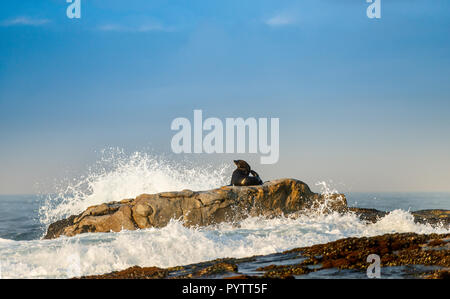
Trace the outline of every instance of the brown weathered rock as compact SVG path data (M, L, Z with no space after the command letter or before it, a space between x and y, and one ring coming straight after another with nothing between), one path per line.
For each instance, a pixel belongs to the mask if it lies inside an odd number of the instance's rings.
M286 251L283 253L301 252L302 256L310 257L296 266L321 265L316 270L331 268L346 269L353 269L366 270L368 266L367 257L371 254L378 254L381 258L381 267L388 267L411 265L436 266L448 268L450 265L450 234L437 234L421 235L413 233L397 233L371 237L349 238L339 240L325 244L314 245L310 247L298 248ZM283 268L280 266L274 266L278 269Z
M445 225L450 225L450 210L443 210L430 209L426 210L421 210L412 212L416 222L422 223L426 223L435 224L441 223Z
M139 196L132 200L124 200L120 202L112 202L90 207L81 214L56 222L49 226L45 239L55 238L62 235L71 236L88 232L117 232L124 229L131 230L153 227L163 227L172 219L181 219L186 226L205 226L226 221L231 222L238 221L250 216L263 216L272 217L297 213L309 208L315 209L324 207L331 211L337 210L342 211L347 209L346 199L344 195L338 194L327 196L313 193L305 183L294 179L281 179L264 183L260 186L247 186L243 187L227 186L212 190L196 192L189 190L185 190L178 192L165 192L151 195L145 194Z
M143 268L138 266L134 266L124 270L101 275L97 275L87 276L80 277L80 279L159 279L166 278L168 274L168 270L155 267L145 267Z

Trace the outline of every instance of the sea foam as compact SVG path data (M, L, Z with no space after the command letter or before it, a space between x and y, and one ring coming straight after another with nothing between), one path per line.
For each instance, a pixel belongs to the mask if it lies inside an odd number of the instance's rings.
M39 210L40 222L46 225L66 217L80 213L90 206L113 201L119 201L123 199L132 198L145 193L149 194L186 189L197 190L204 190L216 188L229 184L230 166L222 165L218 167L194 165L188 161L175 162L162 157L141 152L126 154L121 149L109 149L104 151L100 160L88 170L88 174L64 183L58 187L56 194L46 196Z
M269 254L294 248L329 242L348 237L372 236L397 232L436 233L450 233L448 228L415 223L411 214L401 210L395 210L374 224L362 221L352 213L342 215L337 213L318 215L303 215L295 219L283 217L272 219L253 217L246 219L235 225L227 223L207 227L187 228L181 222L173 220L165 227L115 233L96 233L84 234L69 238L63 237L53 240L45 240L0 242L0 252L2 257L3 274L5 278L18 278L22 277L37 278L64 278L72 276L100 274L123 269L136 265L166 267L182 265L227 257L243 257ZM76 267L79 271L74 273L67 270L74 268L73 261L79 261Z

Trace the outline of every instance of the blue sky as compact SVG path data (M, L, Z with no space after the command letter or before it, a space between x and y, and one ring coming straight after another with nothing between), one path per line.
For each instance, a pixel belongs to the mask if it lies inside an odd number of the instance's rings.
M99 150L110 147L170 154L171 122L176 117L192 117L194 109L202 109L205 117L280 117L280 161L274 165L258 165L258 155L246 156L265 178L294 177L313 185L318 180L333 180L342 191L450 191L450 2L446 0L382 0L382 16L380 20L368 19L366 15L367 2L362 0L336 1L331 0L279 1L249 0L206 1L82 0L82 17L78 20L66 18L67 3L62 0L23 0L1 2L0 18L0 193L34 193L37 185L82 172L97 159ZM202 155L206 164L231 161L235 155Z

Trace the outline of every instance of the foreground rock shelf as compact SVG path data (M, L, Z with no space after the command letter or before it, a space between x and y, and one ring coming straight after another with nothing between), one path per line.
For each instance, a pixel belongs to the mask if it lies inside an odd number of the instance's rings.
M225 186L217 189L196 192L189 190L185 190L178 192L166 192L152 195L144 194L132 199L128 199L117 202L112 202L90 207L82 213L51 224L44 239L56 238L62 235L69 236L90 232L117 232L124 229L131 230L166 226L171 219L180 219L188 226L204 226L224 222L231 222L238 221L250 216L262 216L273 217L283 215L289 215L309 209L316 209L327 202L326 207L331 210L342 211L347 209L345 196L341 194L326 196L312 192L306 183L293 179L281 179L267 182L260 186L237 187L233 186Z
M411 233L389 234L374 237L348 238L324 244L294 249L280 253L264 256L256 256L238 259L228 258L194 264L163 269L155 267L148 267L144 268L137 266L107 274L81 277L89 279L148 279L213 278L229 278L234 279L257 278L367 278L367 269L370 264L366 260L370 254L378 254L381 259L381 278L450 278L450 234L439 234L422 235Z

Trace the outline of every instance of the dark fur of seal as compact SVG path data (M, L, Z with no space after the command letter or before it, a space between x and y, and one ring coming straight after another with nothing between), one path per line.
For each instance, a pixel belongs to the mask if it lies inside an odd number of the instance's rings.
M263 183L259 176L255 171L251 170L251 168L249 164L243 160L234 160L235 165L236 163L237 169L232 173L231 185L238 186L243 186L262 185Z

